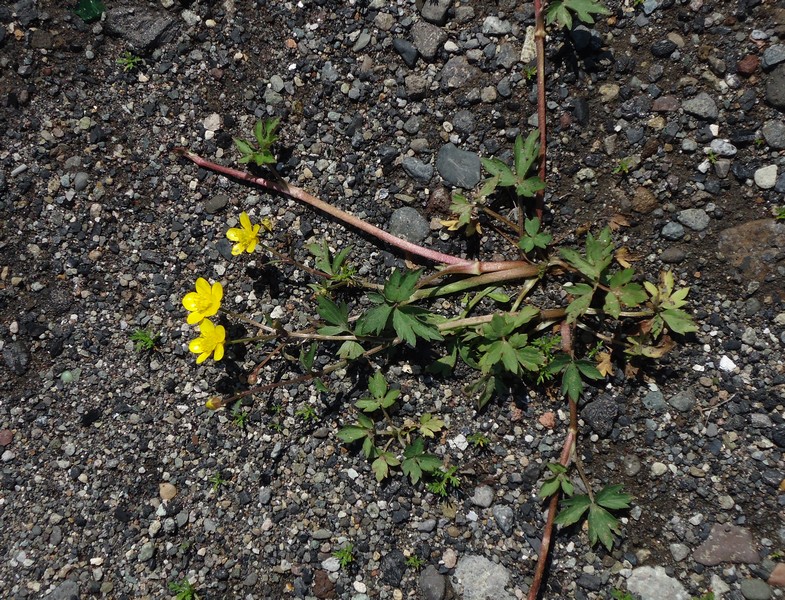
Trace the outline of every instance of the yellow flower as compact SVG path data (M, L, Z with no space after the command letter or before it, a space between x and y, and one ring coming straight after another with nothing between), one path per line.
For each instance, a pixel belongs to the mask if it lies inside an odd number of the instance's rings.
M232 255L238 255L244 252L252 253L258 242L258 234L261 224L252 225L249 217L246 212L242 212L240 216L240 222L241 228L231 228L227 231L226 236L229 240L236 242L232 249Z
M217 282L211 286L205 279L201 277L197 279L195 287L196 292L187 293L182 302L187 311L192 311L187 318L187 324L197 324L204 319L217 313L223 296L223 289L220 283Z
M224 354L225 334L225 328L221 325L216 326L208 319L204 319L200 325L200 336L189 343L189 350L194 353L199 355L196 360L196 364L201 364L212 354L215 361L221 360Z

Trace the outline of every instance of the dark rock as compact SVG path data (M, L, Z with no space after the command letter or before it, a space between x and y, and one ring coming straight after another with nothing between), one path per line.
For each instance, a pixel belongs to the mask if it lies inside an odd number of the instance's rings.
M405 77L404 81L405 83L405 91L408 98L414 100L419 100L424 98L427 92L428 86L427 81L423 76L412 74Z
M407 40L397 38L393 40L393 46L402 58L404 62L409 68L413 68L416 64L418 56L418 52L415 46Z
M421 10L421 15L425 20L438 25L444 25L447 21L447 14L453 0L424 0Z
M80 590L77 582L70 580L66 580L55 588L47 597L49 600L80 600Z
M229 201L229 197L224 194L216 194L205 201L204 206L204 210L209 214L215 214L228 205Z
M380 561L381 579L384 582L395 587L399 586L406 569L405 556L400 550L394 549L385 555Z
M414 157L407 157L402 160L402 166L405 172L416 181L422 184L427 184L431 179L433 175L433 166L429 165Z
M649 214L659 206L659 203L655 195L648 188L642 187L637 187L631 200L631 206L633 210L642 214Z
M439 49L447 41L447 33L439 27L423 21L418 21L411 29L413 44L416 49L423 58L430 61L434 59Z
M8 369L16 375L20 376L25 374L29 368L30 360L30 354L26 345L20 339L6 344L3 349L3 359Z
M760 219L727 229L719 233L718 248L725 256L729 266L735 268L748 281L764 281L781 254L785 249L785 223L777 222L772 219Z
M750 54L744 57L737 63L736 67L737 73L745 77L748 77L755 73L758 67L760 62L757 56Z
M479 156L473 152L461 150L451 143L443 145L437 156L436 167L439 173L448 185L465 189L471 189L479 183L481 176L481 162Z
M677 264L683 261L686 257L686 252L681 248L676 246L672 246L665 249L659 256L661 261L667 264Z
M778 44L770 46L764 51L761 63L761 66L764 71L768 71L785 61L785 45Z
M695 391L691 388L679 392L670 398L668 399L668 403L674 408L681 412L690 412L695 406L696 402Z
M511 507L504 505L495 505L492 510L493 516L499 528L506 536L510 536L512 534L514 523L514 513Z
M577 122L582 125L586 125L589 121L589 105L585 98L576 98L573 102L573 113Z
M643 405L652 413L659 413L664 412L667 408L663 394L658 390L652 390L647 393L642 400Z
M581 412L581 416L589 425L593 431L601 437L607 436L612 430L614 421L618 415L618 406L613 400L606 398L602 398L594 401L586 405Z
M109 9L106 13L105 27L108 32L123 39L138 53L149 52L162 43L170 41L174 35L174 19L167 13L136 6L137 7L120 7Z
M424 600L443 600L446 592L446 584L445 577L439 573L433 565L428 565L419 576L419 588Z
M765 122L761 129L761 132L766 142L771 148L779 150L785 149L785 124L780 120L770 120Z
M320 569L314 573L313 581L311 593L319 599L328 599L337 598L334 582L330 581L328 572Z
M709 94L702 92L694 97L687 100L682 103L682 107L684 111L700 119L709 120L713 120L717 118L718 114L718 109L715 101Z
M479 77L480 72L478 68L470 65L465 56L456 56L449 59L442 69L441 74L441 82L442 88L448 90L462 87Z
M766 100L771 106L785 112L785 65L779 65L768 77L766 85Z
M678 47L676 43L668 39L664 39L656 42L651 46L650 50L652 54L656 57L662 58L670 56Z
M456 131L463 134L467 134L472 133L475 129L475 121L474 116L469 110L463 110L456 112L452 119L452 123Z
M576 580L577 585L582 588L591 591L599 591L602 587L603 583L601 578L598 576L585 573L582 573Z

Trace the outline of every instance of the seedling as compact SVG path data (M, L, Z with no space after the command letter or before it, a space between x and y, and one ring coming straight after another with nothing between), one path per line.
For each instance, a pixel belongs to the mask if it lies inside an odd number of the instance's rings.
M524 76L527 81L531 81L532 79L536 78L537 74L537 69L536 65L531 65L533 66L528 66L524 68L523 73Z
M318 417L316 410L310 405L305 405L298 409L295 414L304 421L317 421Z
M263 167L276 164L276 159L270 150L273 144L277 141L278 137L274 132L278 126L280 119L277 117L272 119L260 120L256 122L253 133L257 144L257 148L253 148L249 142L239 138L234 138L235 145L242 155L238 162L242 164L253 163L259 167Z
M143 329L136 329L130 336L132 341L134 341L134 347L137 352L147 351L148 352L155 350L160 339L160 334L156 334L149 330Z
M347 543L347 544L332 553L332 556L338 559L341 568L346 568L354 561L353 546L351 543Z
M611 592L611 597L615 600L637 600L633 595L628 592L619 590L614 588Z
M194 587L187 578L183 578L183 580L179 582L173 581L168 583L168 589L176 595L176 600L198 600L199 598Z
M220 472L217 472L211 476L209 480L210 484L214 493L218 493L219 489L230 481L223 478Z
M432 493L442 498L446 498L450 490L459 488L461 484L460 478L456 475L457 469L456 465L451 467L440 469L431 473L433 480L426 484L426 488Z
M405 562L407 567L415 571L421 570L425 564L425 561L415 554L412 554L407 557Z
M485 449L490 443L490 439L481 432L475 432L467 437L467 441L471 444L476 448L481 449Z
M242 401L238 400L233 406L231 411L232 421L238 428L245 429L250 415L248 411L243 410Z
M710 149L707 152L707 159L711 165L716 164L719 159L718 155L714 150Z
M613 170L612 173L616 175L626 175L630 172L631 166L631 162L629 158L624 158L619 160L619 161Z
M772 209L772 214L776 220L785 220L785 206L774 206Z
M142 58L135 55L127 51L121 56L121 57L117 59L117 63L122 67L125 72L130 72L137 68L142 64L144 64L144 60Z

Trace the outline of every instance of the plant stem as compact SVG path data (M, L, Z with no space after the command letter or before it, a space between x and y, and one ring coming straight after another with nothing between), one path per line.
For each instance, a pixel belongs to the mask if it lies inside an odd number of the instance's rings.
M304 190L284 182L254 176L249 173L221 165L208 160L183 148L176 148L175 152L194 162L198 166L276 192L302 202L376 238L384 243L419 257L435 263L451 265L472 265L473 261L438 252L418 245L393 235L317 198Z

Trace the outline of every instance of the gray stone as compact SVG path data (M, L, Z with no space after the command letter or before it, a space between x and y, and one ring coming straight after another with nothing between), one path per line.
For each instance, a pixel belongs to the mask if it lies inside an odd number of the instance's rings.
M73 186L76 192L83 191L87 186L89 181L89 175L85 172L79 172L74 176Z
M756 170L753 177L756 185L762 189L771 189L776 185L778 170L778 165L767 165Z
M146 562L150 560L154 556L156 548L154 542L148 542L143 544L138 554L138 562Z
M266 105L272 106L276 106L283 102L283 96L272 88L268 88L264 90L263 99Z
M713 120L717 118L718 114L718 108L713 98L704 91L694 97L687 100L682 103L682 107L684 111L700 119L707 120Z
M766 84L766 100L771 106L785 112L785 65L781 64L774 69L768 76Z
M79 585L75 582L71 580L66 580L55 588L50 594L46 596L47 600L79 600L80 596L80 592Z
M460 88L466 85L479 77L480 71L477 67L470 65L465 56L456 56L449 59L442 69L441 74L441 85L445 90Z
M661 261L667 264L677 264L683 261L686 257L686 251L679 247L675 246L671 246L662 251L659 257Z
M623 456L621 460L623 469L625 474L629 477L633 477L639 473L642 467L640 459L636 456L631 454L628 454Z
M6 344L3 348L3 358L7 368L15 374L20 376L25 374L29 368L30 360L30 354L28 349L24 342L20 340L16 340Z
M362 30L355 42L352 48L352 51L359 52L365 48L371 41L371 37L370 33L366 30Z
M505 590L510 580L510 573L503 565L495 563L482 556L472 555L466 555L461 558L455 568L455 582L458 593L462 595L462 600L486 600L490 598L497 600L513 600L514 597Z
M499 528L506 536L510 536L512 534L514 523L514 513L511 507L506 505L497 505L493 507L492 512L494 518Z
M738 150L729 140L721 139L713 139L710 145L711 151L720 156L731 157L736 155Z
M463 110L456 112L452 119L452 123L455 130L463 134L467 134L472 133L475 129L475 123L474 116L469 110Z
M403 39L397 38L393 40L393 46L402 58L404 62L409 68L413 68L417 62L418 52L415 46L410 42Z
M764 281L785 250L785 223L778 222L773 219L759 219L726 229L720 233L718 241L718 249L726 258L729 267L737 269L745 281Z
M497 48L495 59L496 64L502 68L509 69L520 60L520 52L510 43L500 43Z
M339 77L339 72L335 68L331 61L326 61L322 68L320 72L320 76L322 81L330 83L333 83L337 81Z
M426 20L439 25L444 25L447 21L447 14L449 9L452 4L452 0L424 0L421 10L421 16Z
M741 582L740 589L742 596L747 600L769 600L772 595L771 587L763 580L755 578L746 579Z
M710 218L704 209L685 209L678 213L677 218L680 223L696 231L702 231L709 225Z
M443 600L446 592L446 580L433 565L428 565L419 576L419 588L424 600Z
M436 167L440 175L448 185L465 189L471 189L479 183L481 176L481 162L479 156L473 152L461 150L451 143L443 145L437 156Z
M770 120L765 122L761 129L761 132L767 144L774 149L785 149L785 123L780 120Z
M108 32L123 39L131 46L132 50L138 53L150 51L162 43L167 42L173 39L176 27L174 19L166 13L137 6L112 8L106 11L105 27Z
M684 544L678 543L673 543L669 545L669 549L673 558L677 562L681 562L689 556L690 552L689 547Z
M209 214L215 214L228 205L229 201L229 197L224 194L216 194L205 201L204 206L204 210Z
M405 172L416 181L423 184L427 184L431 179L433 175L433 166L429 165L414 157L407 157L402 160L402 166Z
M665 239L672 240L678 240L685 236L685 232L684 228L680 223L674 222L669 222L662 228L661 234Z
M413 44L416 49L423 58L430 61L435 57L437 52L447 39L447 33L439 27L423 21L419 21L412 27L411 32Z
M761 66L764 71L768 71L781 63L785 62L785 45L778 44L770 46L764 51L761 62Z
M499 36L509 34L511 31L512 27L509 21L503 20L496 16L489 16L485 18L482 27L482 31L484 35Z
M389 232L394 235L414 243L420 243L429 235L430 229L428 221L421 216L417 210L411 207L401 207L393 212L390 219Z
M470 500L473 504L482 508L489 508L493 502L495 495L493 489L488 486L483 485L476 487Z
M695 406L696 402L695 391L691 388L679 392L668 399L668 402L672 407L681 412L690 412Z
M667 408L663 394L658 390L652 390L647 393L642 400L642 402L649 411L653 413L659 413L664 412Z
M693 552L693 559L704 566L713 566L723 563L745 563L756 564L760 563L760 557L755 547L752 534L749 530L730 524L719 524L715 523L707 539Z
M618 407L615 401L608 398L602 398L589 403L582 409L581 414L582 418L586 421L593 431L601 437L605 437L611 432L615 420L618 415Z
M406 76L404 80L406 93L407 97L413 100L419 100L424 98L427 92L428 86L427 81L423 76L412 74Z
M636 595L642 600L662 600L666 598L670 600L690 600L690 596L680 582L675 578L668 576L664 568L660 566L651 567L645 566L634 569L627 581L627 590Z

